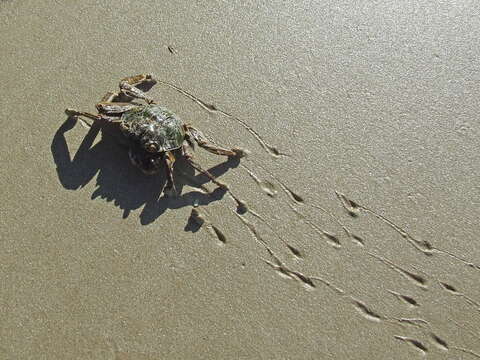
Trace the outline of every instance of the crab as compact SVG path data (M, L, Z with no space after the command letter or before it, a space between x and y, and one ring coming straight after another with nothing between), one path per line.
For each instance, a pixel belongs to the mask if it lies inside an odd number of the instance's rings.
M192 167L207 176L216 184L221 187L227 186L219 181L209 172L196 163L193 158L194 143L213 154L231 157L240 158L246 155L245 150L238 148L227 149L212 143L197 129L189 124L184 123L179 117L165 107L159 105L144 92L143 88L151 88L156 82L152 75L142 74L124 78L120 82L118 92L108 92L96 106L98 114L79 111L70 108L65 111L68 116L79 117L84 117L97 121L118 124L121 131L128 140L129 146L128 154L132 164L148 175L158 173L164 166L167 181L163 191L168 195L176 194L173 175L173 167L176 157L183 156ZM131 101L135 99L143 100L143 103Z

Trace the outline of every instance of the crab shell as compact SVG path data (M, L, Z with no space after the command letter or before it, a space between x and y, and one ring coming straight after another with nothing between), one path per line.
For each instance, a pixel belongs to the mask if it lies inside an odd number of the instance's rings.
M158 146L157 153L162 153L180 148L185 138L185 130L183 122L173 113L169 110L159 105L151 104L153 105L145 105L136 107L125 112L121 115L122 130L126 136L138 140L142 143L151 142L155 142Z

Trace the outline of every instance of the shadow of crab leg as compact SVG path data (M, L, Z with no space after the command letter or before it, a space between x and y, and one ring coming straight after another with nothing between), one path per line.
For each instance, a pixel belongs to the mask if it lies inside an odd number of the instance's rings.
M191 158L187 157L186 158L187 162L195 169L203 174L208 177L211 181L222 189L224 189L237 204L238 210L238 211L243 212L242 213L247 211L248 210L246 204L236 196L234 195L228 186L228 185L220 181L212 174L207 170L203 168Z
M197 129L189 125L185 125L186 131L190 137L194 139L197 144L209 152L214 154L232 157L242 157L246 155L245 150L238 148L227 149L220 147L212 143Z
M154 103L153 99L147 96L144 91L140 90L138 87L142 85L152 85L152 86L156 84L156 80L149 74L134 75L136 76L127 77L121 80L119 86L122 92L123 92L129 96L145 100L147 103L152 104Z

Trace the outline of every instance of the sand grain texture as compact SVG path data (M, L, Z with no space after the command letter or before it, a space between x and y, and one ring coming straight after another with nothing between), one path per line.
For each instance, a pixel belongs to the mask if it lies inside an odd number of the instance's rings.
M189 1L143 2L122 1L0 1L1 160L0 267L0 359L279 359L473 359L480 358L480 255L478 218L480 214L480 130L479 5L471 1L346 1L298 2L209 1L207 6ZM161 193L164 177L146 177L133 168L113 129L65 118L64 109L70 107L89 112L106 91L115 90L120 78L143 72L152 72L161 81L150 94L220 144L247 148L251 154L239 163L196 150L197 160L229 186L231 194L215 190L215 186L179 162L178 187L183 193L178 199L166 199ZM234 197L245 203L239 212Z

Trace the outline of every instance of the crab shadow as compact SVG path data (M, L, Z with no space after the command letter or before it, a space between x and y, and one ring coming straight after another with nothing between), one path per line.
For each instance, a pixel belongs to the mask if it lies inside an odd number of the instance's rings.
M96 177L96 188L91 197L93 199L102 198L123 210L123 218L127 218L131 211L143 207L139 216L141 224L146 225L152 223L168 209L176 209L186 206L205 205L223 198L226 192L224 189L218 188L208 193L200 191L200 187L210 181L205 175L195 175L195 170L181 157L177 158L174 170L175 185L178 195L170 197L162 193L166 180L164 172L151 176L145 175L131 164L127 152L128 145L122 142L124 140L119 131L111 125L103 125L93 124L84 138L75 154L71 156L66 139L65 134L75 126L78 121L74 117L69 117L56 132L52 141L51 150L59 179L64 188L71 190L81 189ZM237 167L239 163L239 159L229 158L228 160L208 170L215 176L219 176L231 169ZM195 231L199 228L189 219L185 227L186 231ZM181 193L185 184L198 189L185 193ZM94 142L100 133L100 141Z

